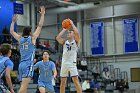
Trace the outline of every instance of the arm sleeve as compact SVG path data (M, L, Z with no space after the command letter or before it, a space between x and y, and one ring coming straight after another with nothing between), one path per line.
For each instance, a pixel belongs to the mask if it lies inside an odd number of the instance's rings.
M39 68L39 63L41 62L37 62L34 66L34 70L35 69Z
M12 61L9 59L7 60L6 60L5 64L7 69L8 68L11 70L13 70L14 65Z

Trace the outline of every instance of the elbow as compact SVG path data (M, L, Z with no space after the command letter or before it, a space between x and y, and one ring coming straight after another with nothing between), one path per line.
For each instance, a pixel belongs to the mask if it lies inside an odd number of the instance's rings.
M59 40L60 37L58 36L57 35L56 40Z

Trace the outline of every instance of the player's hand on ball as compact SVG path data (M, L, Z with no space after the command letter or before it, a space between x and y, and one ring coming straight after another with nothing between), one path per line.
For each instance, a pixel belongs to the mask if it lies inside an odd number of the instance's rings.
M64 31L67 31L67 29L63 28Z

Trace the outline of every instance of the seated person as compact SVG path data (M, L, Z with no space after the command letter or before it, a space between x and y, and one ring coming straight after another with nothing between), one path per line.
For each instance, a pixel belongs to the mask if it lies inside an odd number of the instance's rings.
M92 75L94 76L94 80L96 83L98 76L100 76L100 72L98 64L95 64L95 65L92 70L93 71Z
M90 82L89 84L90 80L91 79L86 78L88 79L84 79L86 80L82 83L82 88L83 92L92 93L93 91L92 87L91 89L90 86Z
M87 62L84 57L81 61L81 67L82 71L88 70L87 69Z
M129 89L128 82L126 80L122 79L120 81L119 79L117 83L116 84L116 89L120 91L122 93L124 92L122 91Z
M129 89L129 85L127 80L125 79L121 82L123 83L123 87L126 89Z
M123 85L121 81L121 79L120 79L116 81L116 90L118 90L122 93L123 93L124 90Z
M108 67L105 67L103 70L103 71L102 75L105 80L106 80L110 79L110 75Z
M90 82L90 89L91 87L94 91L94 93L97 93L101 91L101 90L100 86L98 82Z
M105 67L103 70L103 71L102 75L104 80L105 86L108 84L110 84L110 79L111 81L110 76L110 75L108 67Z

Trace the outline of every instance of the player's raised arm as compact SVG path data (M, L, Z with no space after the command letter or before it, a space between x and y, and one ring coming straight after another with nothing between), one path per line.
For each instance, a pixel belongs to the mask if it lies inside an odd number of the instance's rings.
M71 24L74 31L74 35L76 35L74 37L76 41L78 46L80 45L81 40L79 32L77 28L74 24L72 20L69 19Z
M37 27L37 28L33 34L32 39L35 40L36 40L40 33L44 22L45 9L45 8L46 7L42 6L41 5L40 10L39 12L41 16L40 19L39 23Z
M60 44L64 45L65 41L62 37L62 36L66 31L67 30L63 28L63 30L57 35L56 39Z
M19 41L21 37L21 36L14 31L14 25L17 19L17 15L14 15L12 19L12 22L10 28L10 32L13 37L19 42Z

